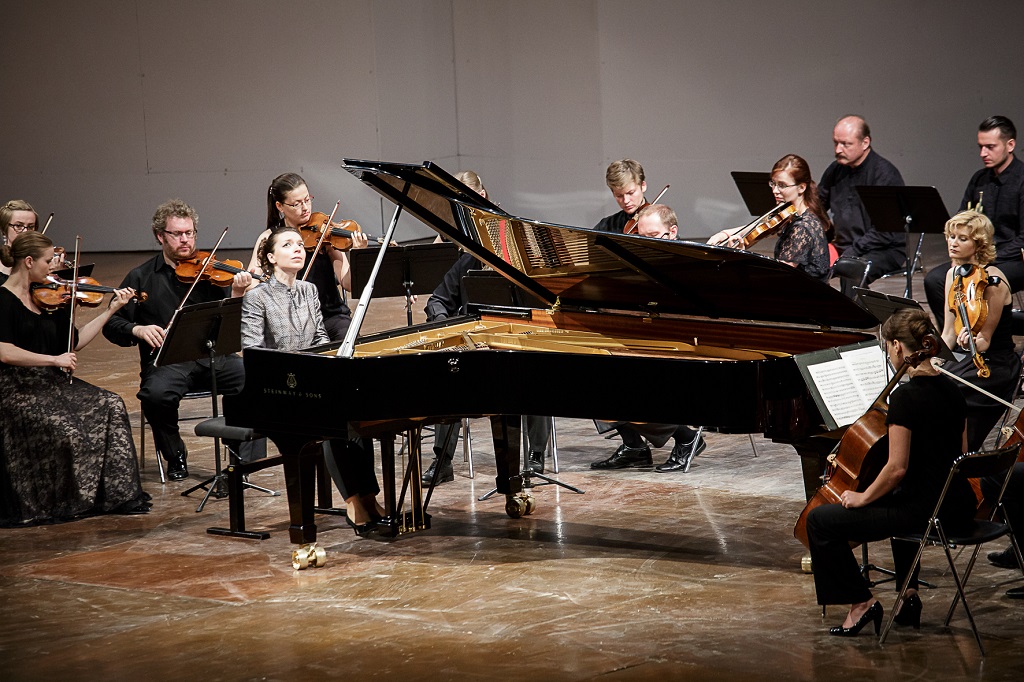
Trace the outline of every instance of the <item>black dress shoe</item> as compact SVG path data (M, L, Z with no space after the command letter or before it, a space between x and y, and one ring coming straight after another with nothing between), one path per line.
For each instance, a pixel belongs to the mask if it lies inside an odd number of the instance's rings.
M992 552L987 555L988 560L994 565L1001 568L1012 569L1016 569L1018 566L1016 557L1012 545L999 552Z
M454 475L452 463L451 459L445 459L445 463L441 465L441 471L437 478L436 484L440 484L454 481ZM423 487L429 487L433 481L435 470L437 466L438 459L436 456L428 468L421 476L421 483Z
M545 453L541 451L542 452L531 451L529 455L529 468L534 472L543 474L545 469Z
M1013 599L1024 599L1024 587L1010 588L1006 593L1006 597Z
M183 480L188 477L188 472L185 454L178 454L167 459L167 475L168 479L176 481Z
M849 637L856 636L867 623L873 621L875 634L877 636L880 632L883 615L883 609L880 602L875 601L862 615L858 621L852 626L848 628L842 626L842 625L830 628L829 634L835 636Z
M633 467L638 467L651 466L653 463L652 454L650 448L646 445L641 448L630 448L625 445L621 445L610 458L603 460L591 463L591 469L619 469Z
M693 458L698 455L706 449L706 444L702 437L699 436L689 443L678 444L674 447L667 461L663 464L656 466L655 470L659 472L672 472L679 471L688 472Z

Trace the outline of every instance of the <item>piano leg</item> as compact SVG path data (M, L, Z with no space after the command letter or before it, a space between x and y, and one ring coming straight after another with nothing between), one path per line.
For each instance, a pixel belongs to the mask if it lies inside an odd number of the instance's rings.
M524 494L524 481L521 468L520 450L522 417L518 415L500 415L491 417L492 436L495 450L496 476L495 480L496 488L494 492L505 495L506 501L505 509L508 517L519 518L534 511L535 503L533 496ZM482 500L491 495L488 493Z
M296 444L291 448L284 448L280 442L278 446L284 456L283 465L285 475L290 519L289 535L292 543L299 544L312 543L316 541L316 526L314 522L314 502L316 482L316 461L323 456L320 442L309 443Z

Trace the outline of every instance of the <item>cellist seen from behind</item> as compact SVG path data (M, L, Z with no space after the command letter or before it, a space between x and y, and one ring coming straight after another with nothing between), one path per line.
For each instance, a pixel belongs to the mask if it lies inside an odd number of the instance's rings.
M882 324L881 332L888 357L897 372L906 364L909 381L897 387L890 395L886 423L888 438L888 459L876 477L863 491L845 490L840 503L818 506L808 514L807 527L817 599L819 605L851 604L844 623L829 630L833 636L854 636L870 622L876 634L880 631L884 607L872 595L849 544L883 540L898 535L923 530L939 496L953 462L966 449L966 406L962 393L953 380L940 374L928 360L927 346L935 346L934 331L929 315L920 309L902 309ZM917 593L916 543L892 540L892 551L898 585L913 570L910 586L895 623L919 627L922 603ZM948 506L942 513L942 522L954 528L972 518L977 501L965 480L947 494Z
M941 337L951 349L967 354L964 358L943 368L971 383L1005 400L1011 400L1021 369L1021 361L1016 353L1013 339L1011 313L1012 295L1003 272L989 264L995 259L994 228L988 217L974 210L966 210L954 215L944 226L948 252L953 266L947 274L945 284L946 308ZM967 446L970 451L980 450L988 434L1005 412L1005 406L967 386L960 385L967 403ZM969 324L963 325L957 301L958 289Z

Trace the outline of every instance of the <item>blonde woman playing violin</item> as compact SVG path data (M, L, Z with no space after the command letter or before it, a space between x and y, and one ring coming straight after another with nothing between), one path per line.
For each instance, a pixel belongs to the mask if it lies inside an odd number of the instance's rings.
M1011 314L1011 293L1002 270L990 265L996 254L993 238L994 228L988 217L973 210L959 212L945 224L948 253L953 265L946 276L945 287L947 305L944 316L942 338L947 345L958 353L967 353L964 358L943 368L971 383L1007 400L1012 399L1021 368L1021 362L1014 349ZM968 407L968 448L973 451L981 448L989 432L1002 416L1005 407L967 386L961 385ZM958 272L967 284L964 295L969 297L982 287L970 285L971 280L980 280L984 286L981 296L988 309L985 320L976 324L973 331L965 326L958 332L957 313L948 305ZM990 373L989 377L981 378L970 349L972 340L974 347L981 356ZM982 301L972 301L972 307L979 308ZM977 272L976 268L984 268L987 272Z
M811 176L807 162L799 156L790 154L785 156L773 166L770 184L776 203L790 202L796 210L795 216L779 228L774 253L774 258L800 270L814 278L827 281L830 268L826 232L829 225L829 220L818 199L816 185ZM746 228L740 227L718 232L709 239L708 244L728 246L734 248L744 248L741 234Z

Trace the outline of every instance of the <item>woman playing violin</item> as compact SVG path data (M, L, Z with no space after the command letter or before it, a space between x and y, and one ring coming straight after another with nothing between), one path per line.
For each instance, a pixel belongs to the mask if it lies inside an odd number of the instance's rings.
M830 270L826 235L829 224L829 220L818 199L816 184L812 178L807 162L797 155L789 154L780 159L773 167L769 185L777 203L789 202L796 210L795 216L779 228L774 251L774 258L800 270L817 279L827 280ZM727 245L734 248L744 248L740 235L743 227L718 232L707 243L714 245Z
M46 281L54 251L50 238L28 230L0 249L0 258L12 273L0 289L0 488L0 526L59 521L90 513L143 513L149 509L141 487L128 416L123 400L116 394L91 385L59 370L73 371L77 365L76 352L93 340L106 320L129 300L134 292L129 289L116 290L106 310L72 335L69 306L47 315L38 308L31 294L31 284ZM69 337L75 340L69 351Z
M38 215L30 204L24 200L15 199L5 203L0 209L0 244L12 244L15 238L20 234L27 231L36 231L38 227ZM51 271L61 269L64 265L63 252L55 256L51 264ZM10 268L0 263L0 285L4 282L10 274Z
M1012 336L1011 293L1004 275L999 269L988 264L995 258L994 227L987 216L969 209L956 214L945 225L948 252L953 266L947 274L945 283L946 301L950 301L950 293L957 285L957 273L961 274L964 284L965 307L974 323L973 329L958 323L958 312L946 306L942 337L949 347L960 352L967 352L967 356L945 368L965 380L1007 400L1012 398L1021 369L1020 359L1016 353ZM981 449L988 434L1001 417L1005 407L967 386L961 386L968 406L968 447L972 452ZM971 341L991 375L986 378L981 378L971 350Z
M325 244L320 251L309 259L309 274L306 279L313 283L317 289L325 328L332 340L342 340L351 320L350 312L339 289L339 285L348 292L351 287L349 263L346 253ZM258 256L263 243L273 231L284 228L301 228L308 224L312 215L312 197L303 178L295 173L285 173L274 179L269 186L267 194L267 228L257 239L249 265L249 271L262 274ZM352 248L364 248L368 242L366 236L360 232L352 232Z
M243 348L255 347L294 350L328 342L328 335L323 324L317 290L312 283L299 280L298 276L307 259L302 236L295 228L284 227L271 232L263 241L258 255L261 271L273 274L268 282L247 291L243 299L241 335ZM375 498L380 490L375 476L372 443L369 439L330 440L330 455L324 459L346 503L347 511L346 518L359 536L370 532L383 513Z
M882 620L883 606L874 599L849 544L880 540L923 530L943 487L953 461L964 451L966 406L962 395L953 380L940 374L920 352L928 345L927 337L934 333L930 317L921 309L903 309L894 314L882 325L881 332L888 358L897 371L907 364L908 381L891 392L887 415L888 459L876 477L863 491L844 490L839 504L826 504L813 508L808 515L807 528L818 604L852 604L842 625L830 629L831 635L854 636L870 621L878 634ZM897 624L919 626L922 602L917 595L916 543L892 540L892 549L898 585L913 571L907 597L896 617ZM977 502L967 482L961 479L949 493L941 517L944 524L953 527L972 519Z

